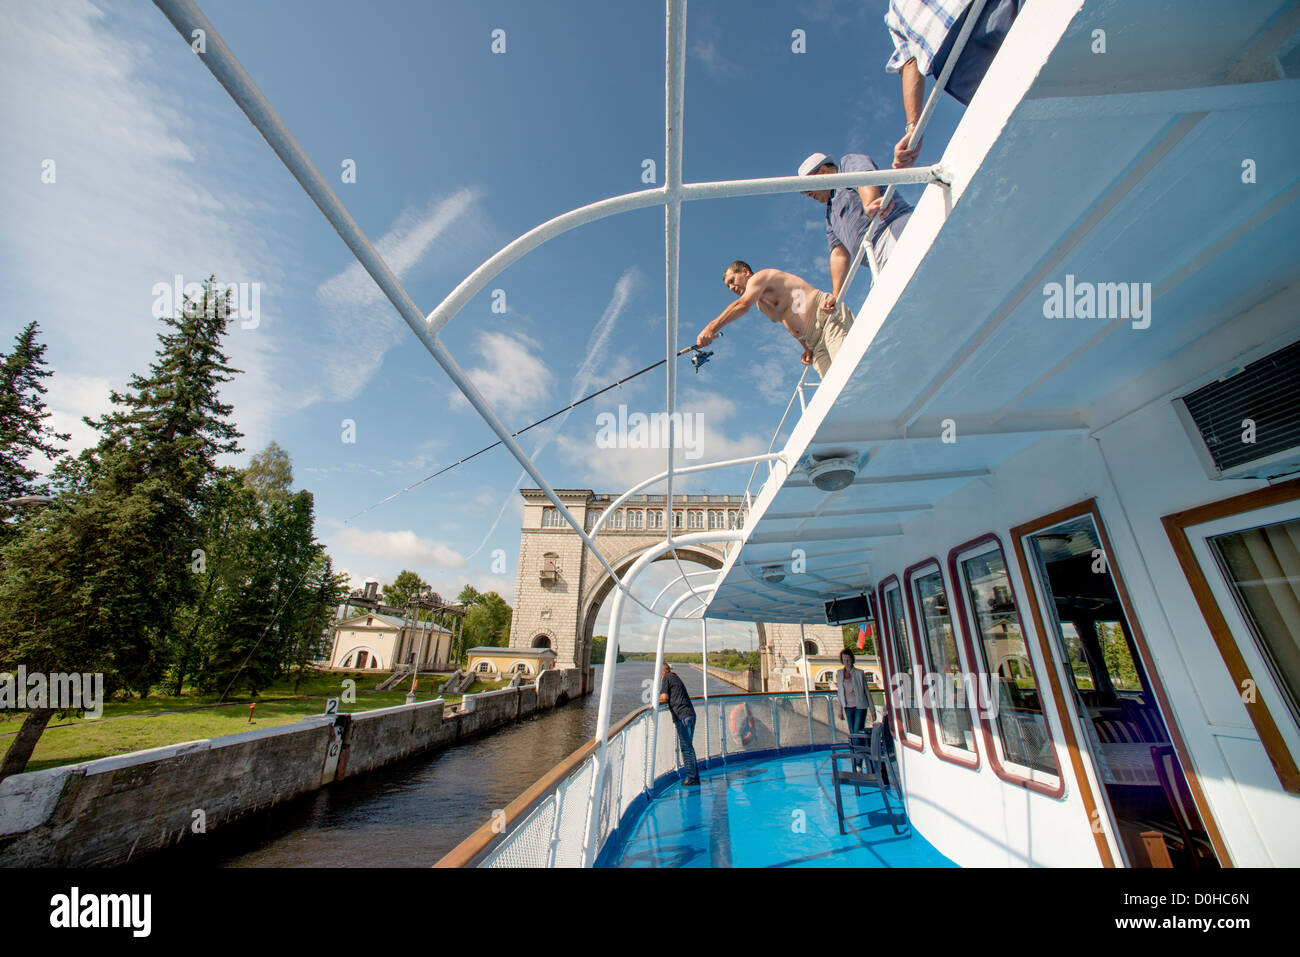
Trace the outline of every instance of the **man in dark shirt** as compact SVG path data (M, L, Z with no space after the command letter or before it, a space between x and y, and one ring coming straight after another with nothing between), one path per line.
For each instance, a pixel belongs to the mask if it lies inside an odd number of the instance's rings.
M660 702L668 704L677 734L683 763L682 774L682 785L694 786L699 784L698 768L693 745L693 736L696 720L696 714L684 685L680 678L672 672L667 661L663 662Z
M825 206L826 232L830 255L831 290L819 309L829 312L836 308L853 258L862 242L873 216L880 211L884 191L874 186L804 191L806 195ZM913 212L912 206L896 194L875 226L871 236L877 265L883 267ZM803 176L865 171L878 169L870 157L864 154L847 154L837 163L832 155L818 152L811 155L799 166L798 173ZM869 266L864 262L861 268L869 273Z

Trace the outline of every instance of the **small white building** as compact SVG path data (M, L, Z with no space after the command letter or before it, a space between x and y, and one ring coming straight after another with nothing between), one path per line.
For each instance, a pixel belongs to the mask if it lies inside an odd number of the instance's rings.
M468 650L468 669L481 679L496 680L505 677L520 674L527 678L532 678L542 671L556 667L556 653L548 648L519 648L480 646Z
M451 651L452 632L431 622L405 623L401 617L369 611L337 622L334 628L333 644L329 662L329 667L362 670L389 670L417 659L416 670L433 671L447 670Z

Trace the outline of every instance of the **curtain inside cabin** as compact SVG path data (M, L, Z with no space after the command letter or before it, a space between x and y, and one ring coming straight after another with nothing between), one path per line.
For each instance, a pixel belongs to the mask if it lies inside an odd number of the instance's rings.
M1241 610L1253 629L1257 643L1285 695L1293 719L1300 725L1300 518L1289 521L1214 537L1210 541L1217 553L1221 567L1233 590Z

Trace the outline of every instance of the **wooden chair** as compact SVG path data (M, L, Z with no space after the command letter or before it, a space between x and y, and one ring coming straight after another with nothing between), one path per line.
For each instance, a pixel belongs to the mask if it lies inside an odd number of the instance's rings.
M1198 813L1185 779L1178 765L1172 745L1151 746L1150 750L1156 773L1171 808L1182 839L1183 845L1194 866L1198 868L1208 863L1204 856L1209 840L1208 835L1201 826Z

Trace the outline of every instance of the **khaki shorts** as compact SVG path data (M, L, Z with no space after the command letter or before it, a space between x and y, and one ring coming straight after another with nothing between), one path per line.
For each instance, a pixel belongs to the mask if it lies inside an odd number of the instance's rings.
M814 310L815 321L812 330L808 332L803 340L806 347L812 351L813 364L819 374L824 377L853 324L854 315L843 302L838 303L835 309L828 312L822 310L821 305L830 295L819 291Z

